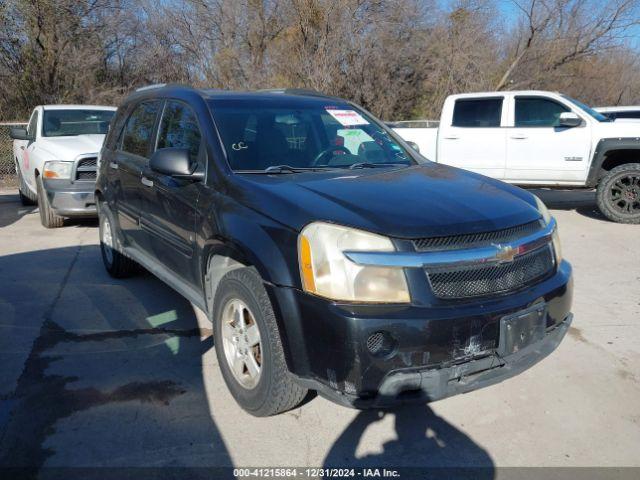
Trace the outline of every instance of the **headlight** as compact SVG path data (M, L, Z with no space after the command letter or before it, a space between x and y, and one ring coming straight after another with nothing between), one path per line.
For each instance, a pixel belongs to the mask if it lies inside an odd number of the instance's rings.
M552 235L552 241L556 259L558 265L562 260L562 256L561 247L557 224L555 228ZM534 195L536 201L537 207L541 214L546 225L548 225L551 221L552 217L546 206L541 199Z
M43 178L60 179L68 179L71 177L71 173L73 162L57 161L49 161L44 163L43 174Z
M535 195L533 195L535 199L537 206L537 208L541 214L546 225L550 224L551 218L552 218L546 206L542 201L540 198Z
M406 303L410 301L409 293L403 268L363 266L355 264L344 255L344 251L394 251L395 249L390 239L382 236L346 227L320 222L315 222L306 226L299 235L298 244L298 255L303 287L305 291L334 300L374 303Z

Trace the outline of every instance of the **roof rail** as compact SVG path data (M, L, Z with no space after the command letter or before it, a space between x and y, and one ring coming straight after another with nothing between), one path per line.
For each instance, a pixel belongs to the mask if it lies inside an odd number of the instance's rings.
M158 84L153 84L141 87L135 89L136 92L144 91L153 89L160 88L167 86L167 84L165 83L160 83Z
M319 96L326 97L331 96L324 93L311 89L289 88L278 88L274 89L263 89L257 90L257 92L274 93L279 93L292 95L296 95Z

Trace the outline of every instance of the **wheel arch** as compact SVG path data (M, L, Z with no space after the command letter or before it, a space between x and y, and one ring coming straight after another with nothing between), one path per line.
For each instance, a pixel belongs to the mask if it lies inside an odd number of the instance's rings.
M618 166L630 163L640 163L640 137L635 137L631 138L616 138L602 139L598 144L595 150L585 185L594 189L605 174Z

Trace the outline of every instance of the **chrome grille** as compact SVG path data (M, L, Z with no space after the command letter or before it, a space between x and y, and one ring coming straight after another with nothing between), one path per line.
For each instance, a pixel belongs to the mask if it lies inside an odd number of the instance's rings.
M532 234L542 229L544 225L539 221L535 221L501 230L486 232L451 236L435 237L416 239L412 241L416 251L452 250L457 249L475 248L492 244L500 244L507 243Z
M554 267L554 260L551 243L542 247L519 256L509 263L479 264L461 267L430 268L427 273L433 292L437 297L445 299L462 298L492 295L520 289L542 279L551 273Z
M97 176L97 157L91 157L78 160L76 168L76 174L75 179L80 180L95 181Z

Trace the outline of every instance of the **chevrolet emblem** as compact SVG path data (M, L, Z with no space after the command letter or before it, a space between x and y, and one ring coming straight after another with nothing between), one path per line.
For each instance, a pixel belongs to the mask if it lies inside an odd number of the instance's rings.
M512 262L517 254L519 253L519 249L508 246L497 246L498 250L495 256L499 263L505 263Z

